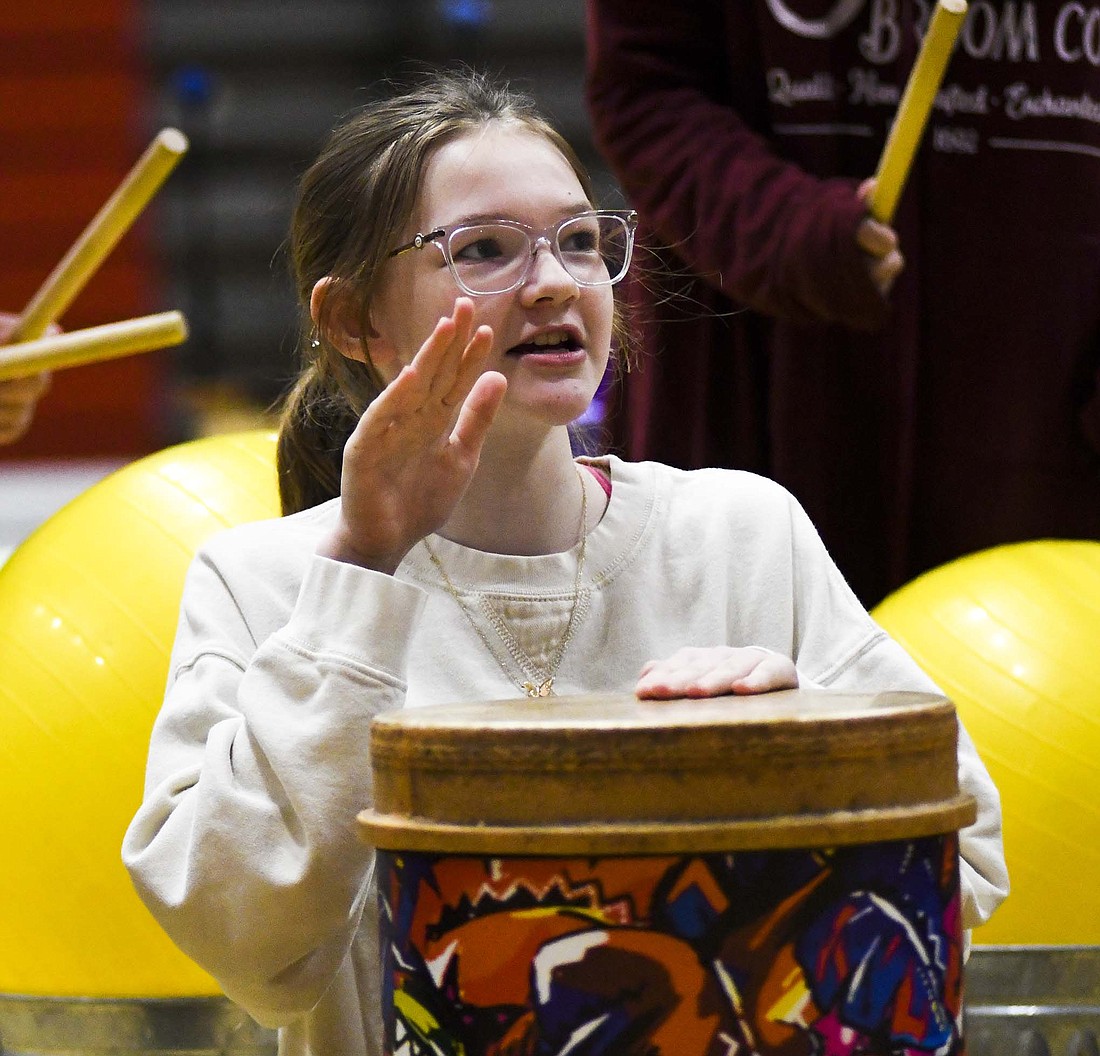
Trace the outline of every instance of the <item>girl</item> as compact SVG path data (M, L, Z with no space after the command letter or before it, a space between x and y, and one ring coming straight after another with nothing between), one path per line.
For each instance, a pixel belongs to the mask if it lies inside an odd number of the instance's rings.
M367 726L379 710L431 703L615 690L656 698L762 692L802 684L856 691L936 688L858 605L796 501L768 480L732 471L679 472L660 465L572 456L568 426L586 410L605 371L617 323L611 288L629 266L633 215L595 209L587 177L571 149L524 101L478 77L452 75L368 109L339 128L302 182L291 242L300 298L309 315L302 342L308 364L283 416L279 456L286 518L230 530L202 549L189 572L165 705L154 729L144 803L128 831L123 854L141 895L175 940L259 1020L281 1028L282 1053L343 1055L381 1052L376 914L371 851L357 841L354 816L370 803ZM965 734L960 749L962 782L981 802L979 821L963 837L965 922L984 921L1006 890L996 793Z

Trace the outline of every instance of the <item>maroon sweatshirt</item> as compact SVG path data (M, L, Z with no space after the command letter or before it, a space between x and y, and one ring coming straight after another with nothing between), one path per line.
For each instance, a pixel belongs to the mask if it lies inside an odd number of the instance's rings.
M869 605L925 569L992 544L1044 537L1100 537L1100 0L974 0L894 221L908 265L886 301L877 294L853 235L864 213L853 189L873 173L929 14L930 0L588 0L589 104L598 143L642 220L646 251L627 290L640 330L642 363L612 400L614 434L626 455L684 466L736 466L767 473L801 499L857 593Z

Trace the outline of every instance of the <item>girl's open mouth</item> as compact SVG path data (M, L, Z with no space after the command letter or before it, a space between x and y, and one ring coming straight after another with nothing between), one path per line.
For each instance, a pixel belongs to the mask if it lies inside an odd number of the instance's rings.
M516 345L508 351L508 355L541 354L547 354L573 352L579 351L582 347L579 341L571 334L564 330L548 332L538 335L531 341Z

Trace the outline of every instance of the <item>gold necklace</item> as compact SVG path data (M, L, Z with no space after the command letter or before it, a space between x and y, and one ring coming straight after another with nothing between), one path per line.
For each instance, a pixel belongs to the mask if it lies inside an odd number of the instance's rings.
M516 681L528 697L535 698L553 695L553 685L557 669L573 636L580 596L580 580L585 560L587 528L587 490L581 470L576 469L582 490L581 520L578 557L574 580L572 601L567 625L555 652L545 669L540 669L521 648L517 640L500 615L484 596L479 594L479 604L526 680L521 681L514 676L500 658L453 583L427 538L423 539L423 544L445 587L491 655L508 677Z

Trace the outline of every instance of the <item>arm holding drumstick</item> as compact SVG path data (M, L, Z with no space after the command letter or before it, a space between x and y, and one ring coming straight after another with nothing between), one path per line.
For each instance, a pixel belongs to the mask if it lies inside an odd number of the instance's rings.
M66 333L51 333L39 339L3 346L4 337L17 325L19 317L0 312L0 444L12 443L25 433L31 422L37 402L49 387L49 371L111 359L179 344L188 337L185 318L176 310Z
M61 335L45 336L139 215L189 147L183 132L169 128L160 132L18 316L0 313L0 345L10 346L0 349L0 445L18 440L29 427L37 402L50 383L47 371L151 350L182 342L186 337L186 323L177 311Z
M859 226L856 236L858 244L871 258L870 275L882 294L887 294L904 265L896 233L891 226L896 207L967 10L967 0L938 0L919 54L909 78L875 175L860 186L859 197L867 203L870 215Z

